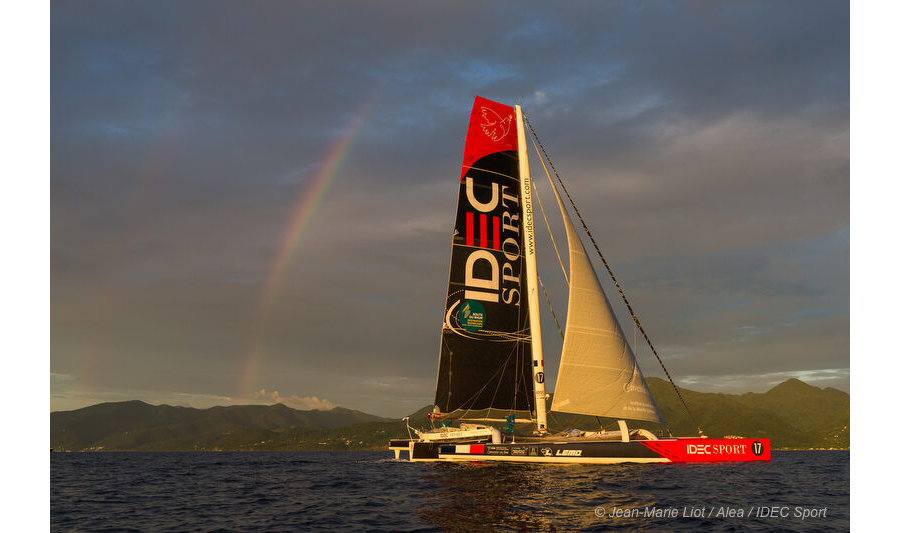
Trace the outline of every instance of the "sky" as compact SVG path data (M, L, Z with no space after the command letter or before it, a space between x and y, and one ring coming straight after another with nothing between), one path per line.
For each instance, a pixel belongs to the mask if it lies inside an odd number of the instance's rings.
M403 416L433 402L442 315L463 143L475 95L510 104L520 102L676 383L696 391L761 392L791 377L850 391L850 18L848 2L567 2L550 8L546 2L108 2L75 0L50 4L50 409L56 411L127 399L197 407L274 401L305 409L341 406L386 416ZM544 228L538 228L539 269L558 315L565 311L564 281ZM561 342L548 312L543 313L548 390L552 390ZM646 376L664 376L646 345L637 342L636 355ZM614 289L607 291L626 333L634 328ZM547 206L551 193L532 158L537 188ZM563 236L558 214L548 214L555 237Z

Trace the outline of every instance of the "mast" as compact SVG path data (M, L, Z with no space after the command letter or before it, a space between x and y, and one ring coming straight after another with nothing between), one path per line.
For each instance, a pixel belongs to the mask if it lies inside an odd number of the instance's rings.
M543 355L539 305L537 271L535 250L534 223L531 188L532 184L528 161L523 119L520 105L515 105L516 126L517 130L519 171L522 188L524 223L524 241L526 268L526 288L528 295L530 328L532 340L532 359L537 433L542 434L547 432Z

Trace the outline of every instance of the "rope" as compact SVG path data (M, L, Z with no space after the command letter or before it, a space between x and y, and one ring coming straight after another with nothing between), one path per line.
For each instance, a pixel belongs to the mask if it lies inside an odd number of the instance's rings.
M532 191L537 199L551 239L551 241L556 252L559 264L568 287L569 284L568 276L562 262L560 254L546 215L539 195L536 187L532 186ZM534 183L532 179L532 184Z
M601 251L558 173L529 121L525 118L526 123L531 131L533 141L539 145L540 149L553 171L557 181L561 186L600 258L630 313L635 324L642 334L649 347L664 371L668 379L685 409L698 429L698 433L702 436L703 432L698 422L688 407L681 393L661 359L634 311Z
M541 278L538 275L538 280L546 300L549 308L561 337L564 341L564 335L561 329L559 322L550 302L549 296L544 288Z

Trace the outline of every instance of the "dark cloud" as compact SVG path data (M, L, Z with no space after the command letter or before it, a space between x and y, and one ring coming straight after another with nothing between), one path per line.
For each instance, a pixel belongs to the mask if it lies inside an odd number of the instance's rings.
M251 387L397 416L431 400L456 184L469 108L475 94L512 104L519 98L671 370L701 390L761 390L774 380L795 375L849 389L849 8L846 2L616 3L438 3L142 2L55 2L51 12L52 371L67 378L53 383L54 409L130 391L147 397L234 398L252 345L262 350ZM264 321L259 322L262 293L291 214L339 141L354 130L353 139L287 267ZM547 237L539 238L547 289L563 290ZM643 347L637 349L646 373L656 375L656 363ZM565 296L554 297L555 311L564 312ZM548 360L559 344L548 334ZM539 183L545 205L553 196ZM547 312L544 330L556 331Z

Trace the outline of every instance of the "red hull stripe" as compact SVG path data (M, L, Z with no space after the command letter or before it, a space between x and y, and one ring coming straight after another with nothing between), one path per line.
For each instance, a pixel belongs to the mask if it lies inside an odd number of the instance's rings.
M466 212L466 246L473 246L474 241L473 236L473 212Z
M771 451L769 439L714 439L692 438L679 438L674 440L638 441L643 445L663 457L677 463L686 462L716 462L739 461L771 461Z

